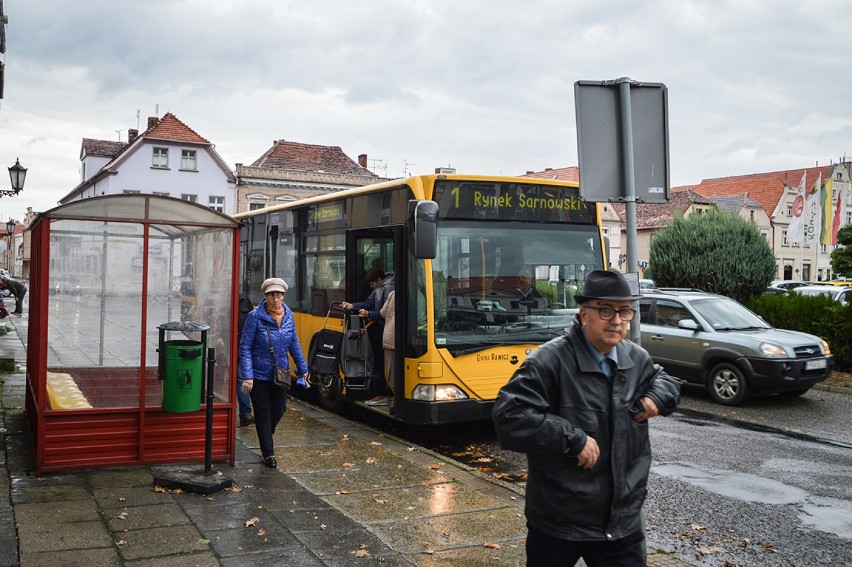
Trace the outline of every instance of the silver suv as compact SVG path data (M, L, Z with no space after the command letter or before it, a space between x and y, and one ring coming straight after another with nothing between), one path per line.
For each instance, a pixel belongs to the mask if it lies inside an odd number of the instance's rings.
M642 345L667 372L688 382L704 385L716 402L726 405L740 405L752 394L777 394L790 397L801 396L815 384L828 378L835 363L827 343L819 337L798 331L775 329L754 313L739 303L727 297L702 291L664 288L644 291L639 301Z

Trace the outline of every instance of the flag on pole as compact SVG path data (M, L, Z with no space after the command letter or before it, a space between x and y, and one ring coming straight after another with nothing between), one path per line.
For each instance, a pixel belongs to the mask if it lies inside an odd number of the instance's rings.
M797 188L792 207L792 219L789 224L787 232L787 238L789 243L793 245L799 245L802 241L804 237L805 203L806 172L805 171Z
M820 210L821 218L820 243L826 245L831 244L831 238L832 226L831 226L833 198L833 181L830 177L820 189Z
M806 244L818 241L820 226L820 216L819 203L821 180L821 171L815 185L811 190L806 201L806 208L805 219L807 224L805 230L806 234L805 239Z
M844 222L846 215L846 202L845 187L842 186L837 189L837 193L835 211L832 226L832 240L831 244L837 246L837 234L839 229Z

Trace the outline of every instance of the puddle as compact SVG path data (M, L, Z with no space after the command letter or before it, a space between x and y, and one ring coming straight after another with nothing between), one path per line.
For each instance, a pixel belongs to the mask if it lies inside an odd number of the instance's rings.
M784 484L780 482L750 474L724 470L703 468L687 464L670 463L661 465L652 466L652 471L662 476L679 479L692 485L725 497L746 502L774 505L795 505L800 511L799 518L802 524L823 532L830 533L846 539L852 539L852 504L843 500L814 496L804 490Z

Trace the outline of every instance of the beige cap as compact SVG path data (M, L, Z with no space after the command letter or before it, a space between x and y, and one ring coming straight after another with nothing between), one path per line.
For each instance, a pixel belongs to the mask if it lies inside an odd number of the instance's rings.
M277 278L269 278L264 281L261 286L261 290L264 295L268 293L277 291L282 293L286 293L288 289L288 285L283 279Z

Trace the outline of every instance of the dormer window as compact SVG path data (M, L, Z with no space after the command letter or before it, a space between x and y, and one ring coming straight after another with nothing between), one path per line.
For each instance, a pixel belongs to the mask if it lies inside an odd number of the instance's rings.
M160 147L154 147L153 150L152 168L168 169L168 148Z

